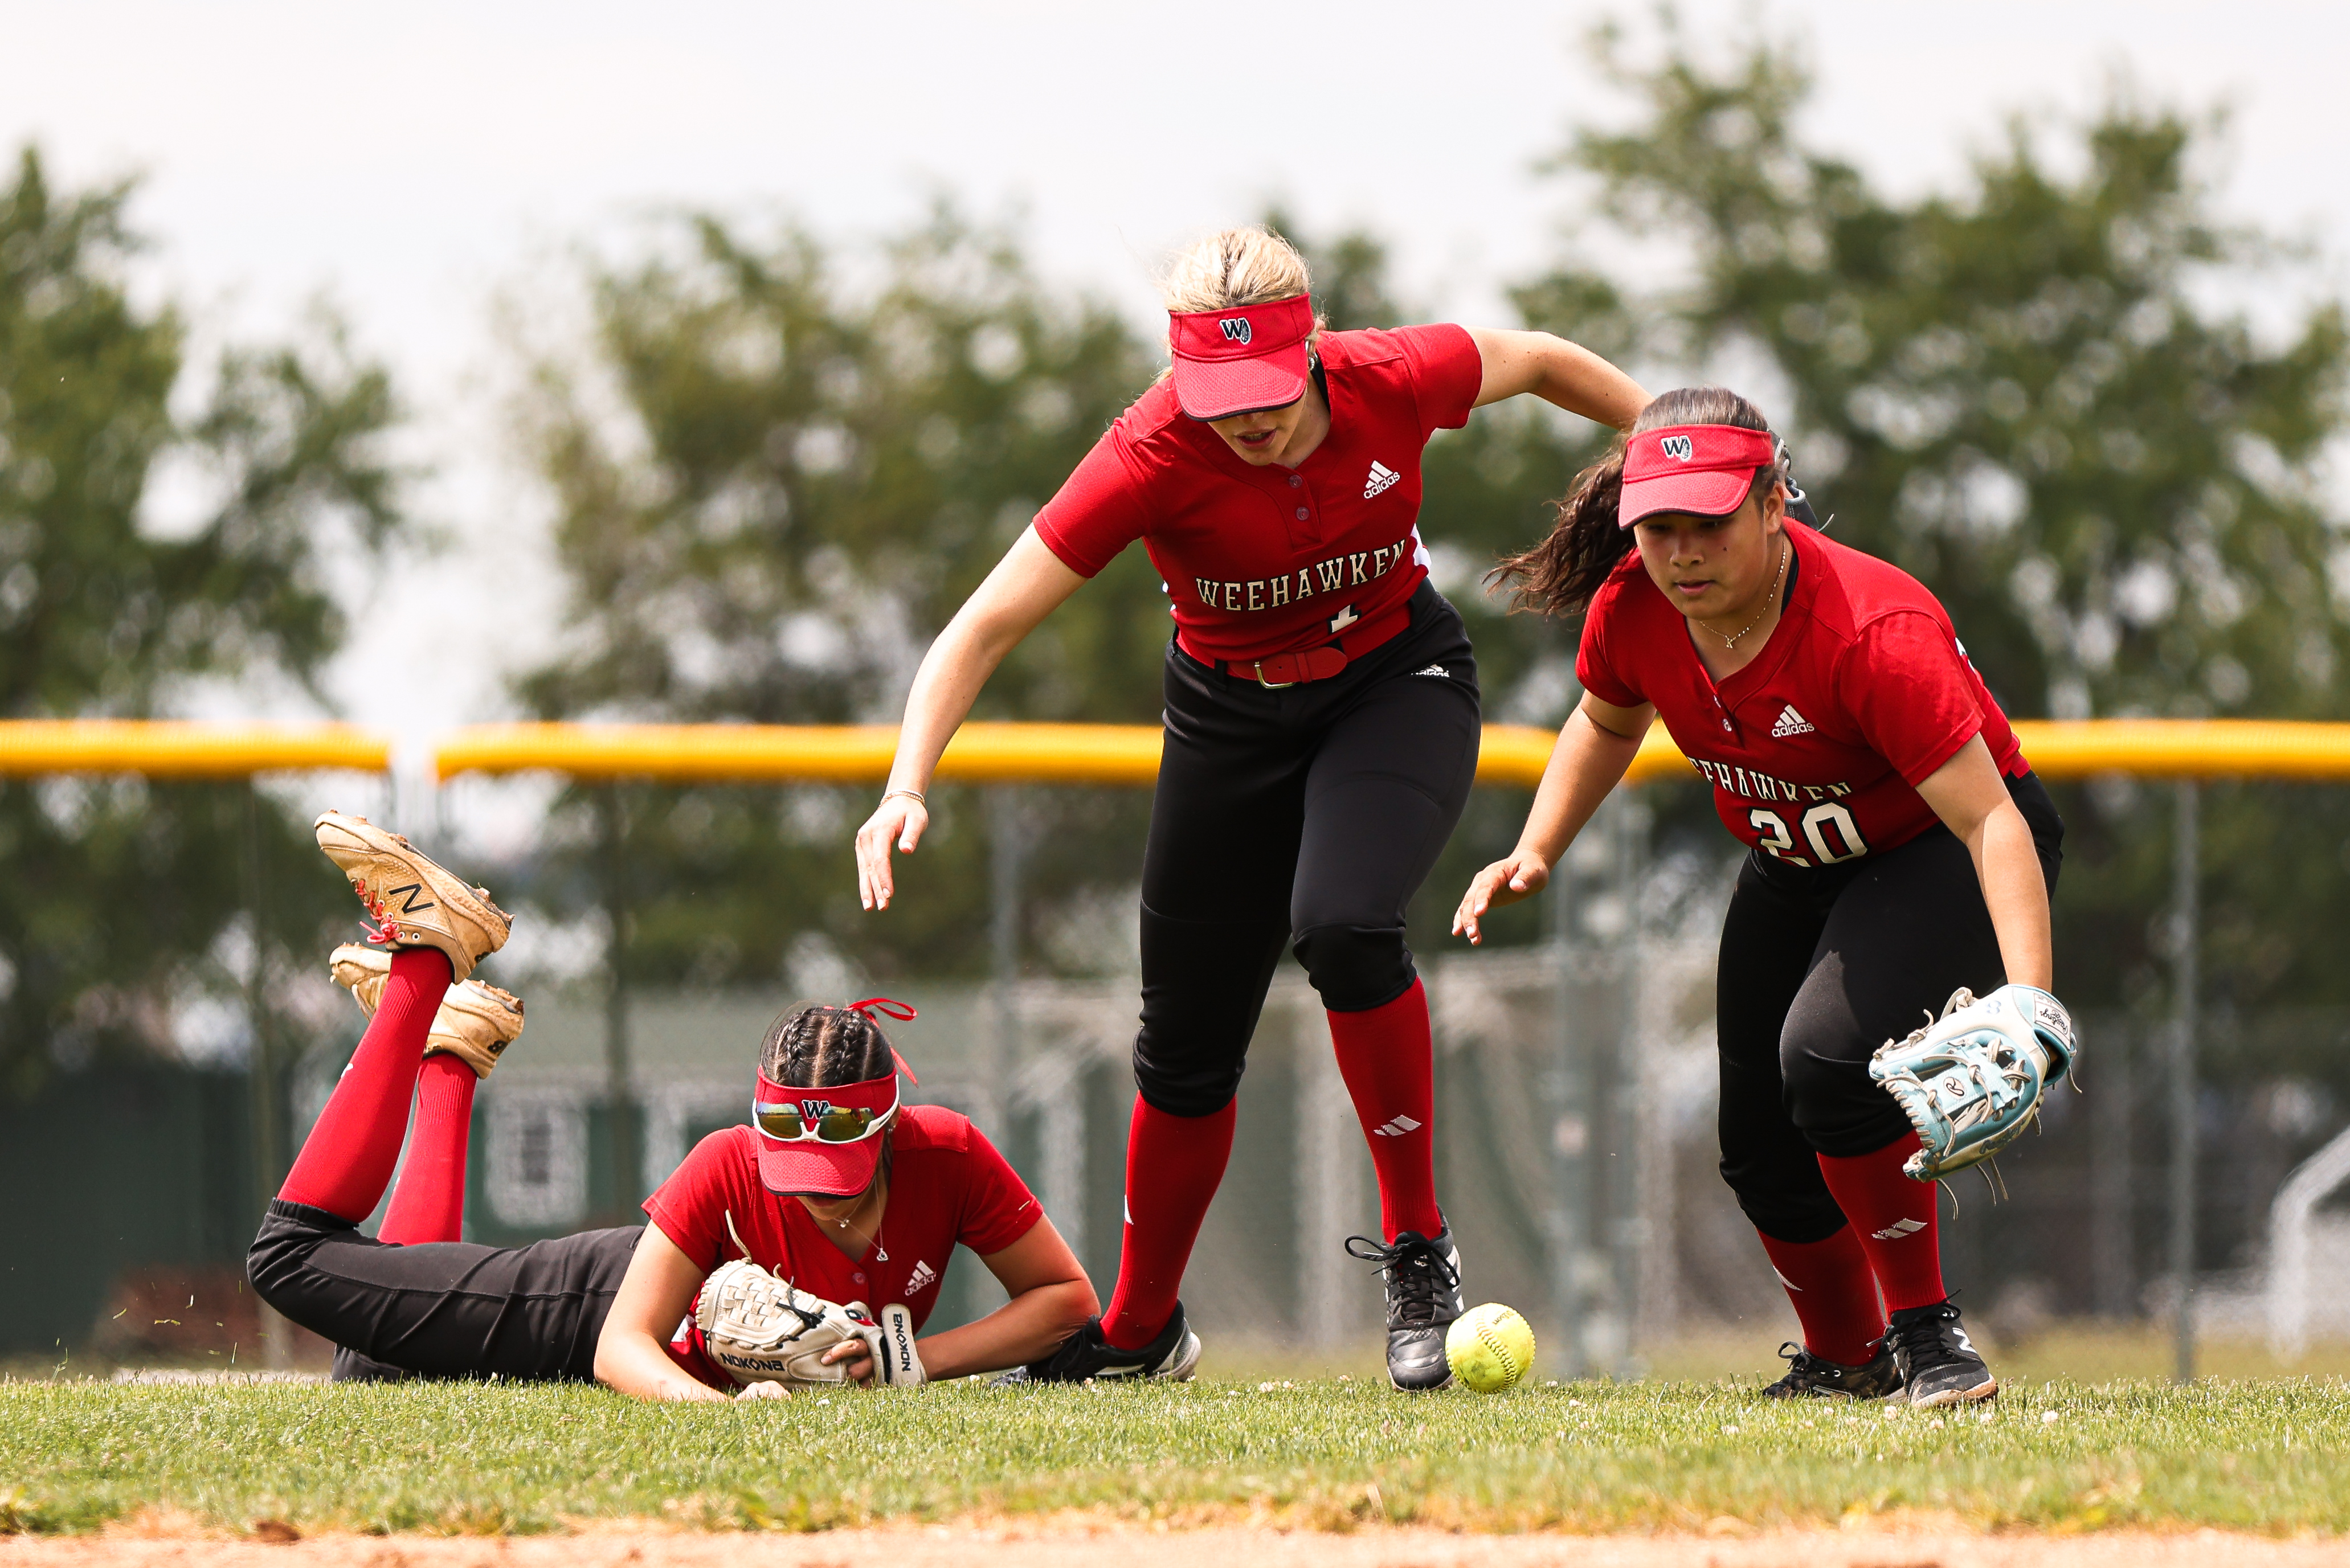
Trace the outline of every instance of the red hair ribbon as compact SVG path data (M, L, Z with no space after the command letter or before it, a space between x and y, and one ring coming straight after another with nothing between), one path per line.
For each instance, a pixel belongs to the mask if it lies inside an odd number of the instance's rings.
M919 1014L912 1005L884 997L872 997L850 1003L847 1010L865 1012L868 1017L878 1012L895 1021L907 1022L914 1020ZM892 1054L897 1069L904 1074L910 1081L919 1085L919 1079L893 1045Z

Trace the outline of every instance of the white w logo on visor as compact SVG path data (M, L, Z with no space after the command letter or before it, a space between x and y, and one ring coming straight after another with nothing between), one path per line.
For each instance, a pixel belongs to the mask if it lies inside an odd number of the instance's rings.
M1672 435L1661 438L1659 444L1661 454L1684 462L1690 461L1693 455L1693 443L1691 438L1685 435Z
M799 1102L804 1117L812 1121L820 1120L830 1114L833 1109L832 1102L817 1099L805 1099Z
M1252 325L1247 317L1229 317L1219 320L1219 326L1224 339L1245 345L1252 341Z

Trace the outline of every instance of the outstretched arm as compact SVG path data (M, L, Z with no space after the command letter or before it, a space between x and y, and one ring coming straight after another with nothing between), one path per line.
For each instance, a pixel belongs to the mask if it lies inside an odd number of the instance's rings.
M925 792L940 757L984 683L1004 656L1087 580L1053 554L1031 527L1026 529L930 647L912 682L887 789ZM894 890L889 857L891 847L910 853L915 849L929 819L923 805L904 795L888 796L856 834L860 900L868 910L886 909Z
M728 1397L684 1373L668 1355L664 1342L691 1304L704 1273L654 1222L646 1225L599 1334L593 1367L597 1379L618 1391L649 1400L716 1401Z
M2046 884L2028 826L2014 804L1980 733L1918 786L1918 794L1968 849L1975 866L1997 939L2007 981L2049 991L2054 983L2050 908Z
M1586 693L1560 732L1518 844L1510 856L1487 867L1474 877L1455 915L1452 931L1482 945L1481 918L1491 909L1520 901L1546 887L1551 869L1631 763L1655 712L1651 704L1627 709L1604 702Z
M1532 393L1570 412L1625 431L1650 400L1639 385L1608 361L1577 345L1544 331L1470 328L1482 361L1483 379L1474 405L1481 407L1518 394Z
M1025 1235L1008 1247L981 1258L1012 1299L980 1320L923 1338L917 1346L928 1376L934 1380L1008 1368L1042 1359L1099 1311L1098 1299L1085 1271L1049 1220L1042 1218Z

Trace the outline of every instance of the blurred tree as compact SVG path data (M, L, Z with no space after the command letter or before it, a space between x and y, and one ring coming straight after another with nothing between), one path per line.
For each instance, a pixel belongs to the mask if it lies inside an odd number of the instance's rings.
M1688 260L1669 287L1635 293L1579 265L1529 283L1519 297L1535 323L1615 315L1624 338L1668 363L1731 362L1790 440L1838 537L1902 565L1938 592L1993 690L2017 715L2241 714L2339 718L2350 711L2335 584L2350 586L2343 514L2321 494L2320 455L2343 431L2350 348L2337 302L2295 306L2273 286L2279 246L2220 218L2193 171L2210 135L2185 116L2115 98L2060 155L2022 124L1974 163L1963 191L1899 202L1877 191L1856 167L1803 145L1794 127L1810 84L1794 50L1752 38L1720 67L1701 61L1668 20L1656 59L1634 62L1613 32L1598 35L1600 57L1638 110L1622 129L1579 132L1557 163L1596 178L1602 214L1645 240L1670 242ZM2251 1007L2283 998L2350 1000L2350 973L2333 953L2350 812L2338 791L2242 790L2215 800L2210 828L2212 961L2219 994ZM2118 784L2066 795L2072 858L2060 904L2060 976L2084 1005L2151 994L2158 988L2147 910L2162 903L2167 814ZM2215 302L2265 291L2277 332Z
M399 528L394 479L374 440L396 417L390 384L381 369L355 361L331 322L306 348L230 348L211 369L199 408L183 420L170 406L186 369L182 319L132 301L124 273L138 243L122 220L129 185L76 194L54 191L36 152L26 149L0 200L0 706L8 717L150 716L165 711L196 681L279 677L308 692L348 630L325 579L335 538L376 548ZM307 827L237 785L146 785L134 780L0 781L0 846L11 873L0 888L0 1085L29 1090L50 1062L181 1043L217 1050L241 1031L241 1013L206 999L242 984L255 935L244 918L256 842L265 864L310 865ZM273 880L263 950L312 963L322 923L348 909L333 877Z
M1147 351L1105 306L1035 278L1009 237L942 210L885 248L871 287L844 286L822 245L795 229L759 244L712 216L684 221L648 259L590 267L595 329L584 360L541 353L525 410L537 465L557 500L556 547L571 583L567 646L519 689L540 714L793 722L892 722L927 643L1151 373ZM879 973L970 970L986 954L986 837L969 792L941 790L932 835L904 873L912 894L878 919L857 911L848 837L872 791L798 789L777 805L768 791L627 792L632 976L707 981L822 971L825 953L853 947L857 964ZM1155 719L1169 616L1158 578L1141 551L1128 551L1045 623L993 677L974 711L978 718L1146 722ZM1072 791L1032 875L1048 895L1139 875L1140 796Z

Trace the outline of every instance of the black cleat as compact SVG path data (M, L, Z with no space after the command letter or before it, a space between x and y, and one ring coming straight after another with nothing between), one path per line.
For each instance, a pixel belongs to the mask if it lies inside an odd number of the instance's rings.
M1899 1392L1903 1386L1902 1374L1886 1340L1880 1339L1875 1357L1860 1366L1846 1366L1815 1355L1794 1341L1783 1344L1778 1354L1791 1363L1784 1376L1761 1391L1765 1398L1839 1397L1877 1400Z
M1385 1288L1388 1371L1395 1388L1413 1392L1439 1390L1451 1382L1451 1372L1445 1347L1447 1330L1464 1310L1460 1288L1461 1261L1448 1225L1433 1240L1413 1231L1402 1231L1392 1243L1383 1245L1363 1236L1350 1237L1346 1244L1349 1256L1380 1264Z
M1108 1345L1103 1336L1100 1317L1092 1318L1050 1355L998 1381L1079 1383L1099 1379L1148 1379L1190 1381L1201 1354L1201 1340L1189 1330L1180 1301L1163 1330L1151 1345L1138 1351L1124 1351Z
M1997 1382L1960 1326L1959 1308L1948 1302L1892 1313L1886 1339L1899 1367L1913 1407L1939 1406L1989 1399L1997 1394Z

